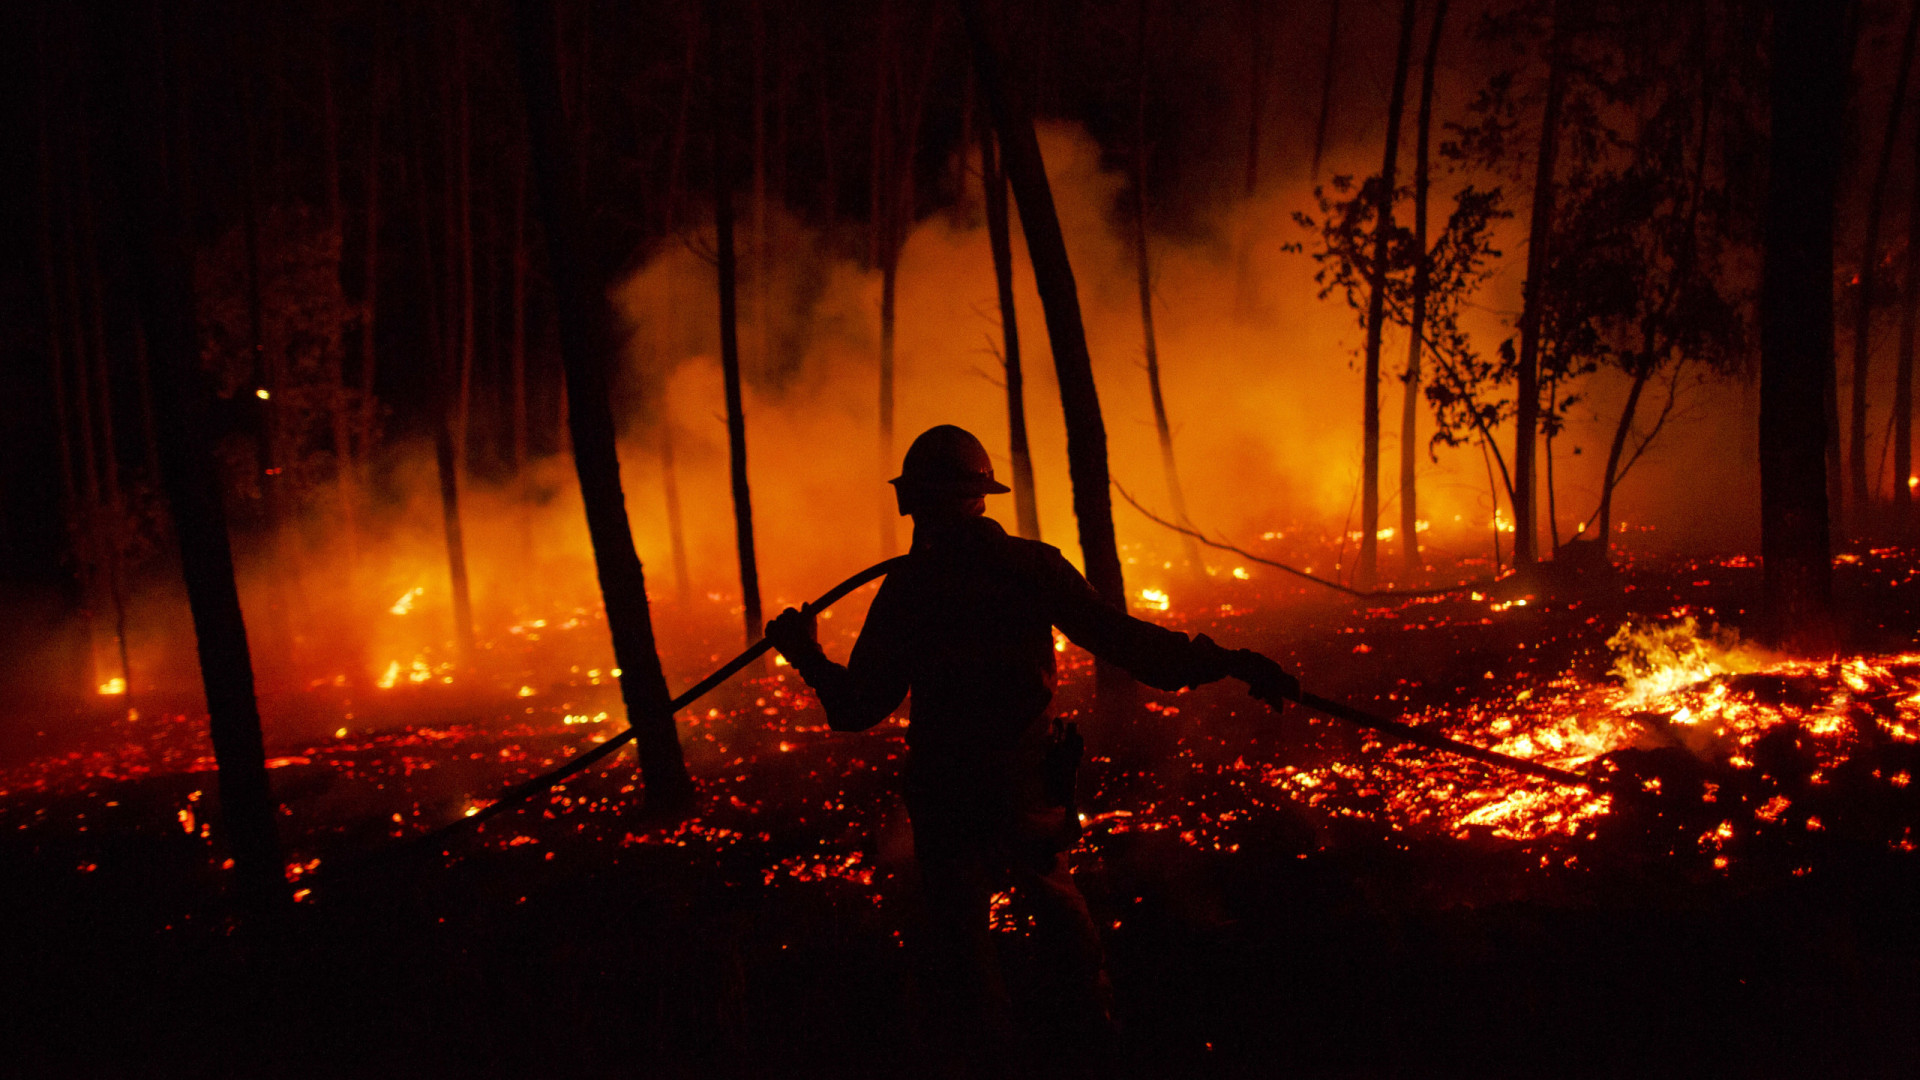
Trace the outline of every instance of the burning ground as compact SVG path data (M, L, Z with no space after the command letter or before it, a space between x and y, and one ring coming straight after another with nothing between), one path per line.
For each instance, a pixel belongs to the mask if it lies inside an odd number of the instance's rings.
M1085 835L1073 860L1107 934L1129 1039L1145 1074L1777 1072L1891 1073L1912 1062L1916 941L1904 903L1913 893L1920 678L1911 551L1883 549L1845 556L1839 569L1862 614L1859 654L1817 661L1769 656L1736 637L1760 573L1751 559L1646 559L1607 579L1339 603L1260 570L1149 590L1140 599L1157 621L1270 651L1323 693L1518 756L1615 778L1606 794L1524 779L1295 712L1278 718L1232 682L1177 695L1144 694L1124 726L1091 720L1086 658L1063 643L1062 713L1084 718L1091 755L1081 777ZM830 734L812 697L780 666L724 690L682 715L682 738L702 794L697 814L671 823L639 816L630 764L590 771L528 807L428 847L406 843L619 729L617 689L608 671L570 662L600 652L605 630L594 612L557 612L513 625L472 676L401 656L368 685L318 684L273 702L268 749L298 905L268 958L235 940L216 899L225 876L210 751L199 715L156 699L72 719L8 749L0 800L10 924L30 928L5 1006L34 1067L110 1074L161 1061L180 1073L612 1074L654 1063L719 1075L888 1075L915 1061L910 976L898 933L910 905L909 836L894 791L905 744L898 721L861 735ZM732 616L718 603L670 635L669 675L683 686L733 650ZM1031 993L1019 896L995 906L1016 994ZM822 624L830 651L842 654L859 624L859 597Z

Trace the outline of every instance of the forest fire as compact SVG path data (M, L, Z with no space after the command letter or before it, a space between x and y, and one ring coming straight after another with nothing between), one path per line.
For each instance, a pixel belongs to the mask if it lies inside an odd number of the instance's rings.
M1112 5L1068 0L249 2L212 11L26 0L0 14L27 152L0 207L20 256L0 268L12 352L0 378L0 923L20 929L0 991L0 1043L22 1075L821 1076L1907 1075L1920 1052L1920 927L1908 910L1920 886L1920 526L1912 393L1920 336L1920 178L1914 85L1920 3L1509 0Z

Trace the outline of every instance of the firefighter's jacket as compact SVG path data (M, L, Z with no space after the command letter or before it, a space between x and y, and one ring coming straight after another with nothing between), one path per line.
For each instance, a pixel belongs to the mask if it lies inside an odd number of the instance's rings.
M1031 811L1040 793L1039 765L1046 747L1048 709L1057 681L1055 626L1071 641L1155 688L1173 690L1223 677L1225 652L1213 644L1130 617L1104 601L1055 547L1007 535L998 522L973 516L931 530L919 526L910 553L889 573L875 598L847 665L836 664L816 649L789 660L817 693L834 730L869 729L890 715L911 692L906 795L917 835L924 845L930 831L980 836L1002 833Z

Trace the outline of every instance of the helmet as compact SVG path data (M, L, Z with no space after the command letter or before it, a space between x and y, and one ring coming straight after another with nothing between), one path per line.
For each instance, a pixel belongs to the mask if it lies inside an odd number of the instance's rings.
M940 425L927 430L916 439L905 454L901 475L890 481L898 489L932 493L977 496L1009 492L1009 488L995 480L990 458L978 439L964 429L951 425Z

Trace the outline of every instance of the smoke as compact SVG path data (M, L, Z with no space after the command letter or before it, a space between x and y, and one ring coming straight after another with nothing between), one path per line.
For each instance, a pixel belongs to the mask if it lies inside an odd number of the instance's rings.
M956 423L980 435L1007 476L1008 423L999 362L998 314L976 168L961 206L918 223L907 239L898 272L895 445L883 462L878 438L879 273L836 254L829 240L786 218L770 227L771 265L758 265L752 233L742 233L741 338L756 537L769 608L801 599L879 555L883 519L905 539L885 483L913 435L937 423ZM1303 533L1336 545L1342 530L1357 530L1361 427L1360 325L1340 297L1319 298L1312 259L1283 246L1307 239L1291 213L1311 206L1305 177L1289 177L1223 207L1208 229L1152 240L1156 333L1180 476L1194 523L1246 543L1269 533ZM662 420L672 425L691 570L701 589L737 593L712 265L696 243L663 251L613 293L635 333L629 355L638 380L663 388L665 407L636 427L623 456L638 542L656 580L670 564L658 448ZM1112 212L1126 179L1102 167L1099 147L1077 127L1049 123L1040 135L1076 278L1104 416L1113 477L1147 505L1170 515L1149 397L1131 238ZM1616 518L1660 547L1751 542L1755 493L1751 396L1715 386L1712 411L1697 387L1683 389L1673 419L1616 496ZM1013 263L1043 537L1078 562L1062 417L1040 305L1017 228ZM1477 447L1427 454L1430 420L1420 429L1420 501L1430 564L1486 554L1494 509ZM1592 512L1625 381L1596 377L1553 451L1562 537ZM1478 296L1470 329L1487 352L1513 333L1524 237L1509 223L1500 273ZM1115 518L1133 589L1169 584L1163 565L1180 558L1177 538L1116 500ZM1397 522L1397 437L1406 335L1389 331L1383 354L1382 526ZM1330 156L1328 172L1365 172L1357 147ZM1011 497L989 499L988 514L1011 526ZM1382 565L1397 564L1398 538L1382 540ZM757 297L771 299L772 321L763 331ZM1436 208L1451 189L1436 183Z
M976 164L957 207L921 220L906 238L898 278L896 429L891 455L882 455L878 430L879 273L846 256L846 242L771 210L764 263L751 224L739 230L745 408L757 549L767 614L807 599L880 556L883 527L904 547L908 534L886 484L913 435L938 423L957 423L982 437L1004 479L1010 474L997 307ZM1180 234L1152 236L1155 317L1165 394L1190 517L1200 528L1328 572L1359 526L1362 328L1340 297L1319 298L1312 259L1284 247L1308 238L1291 213L1312 208L1310 185L1293 162L1251 198L1223 199L1210 219L1186 209ZM646 567L671 681L680 686L740 640L739 600L710 237L663 248L611 293L632 331L626 356L640 399L623 421L623 477L636 545ZM445 537L430 446L391 447L349 549L332 491L310 493L304 519L279 538L238 535L242 596L265 691L439 682L455 659ZM562 657L534 621L595 620L600 599L571 462L559 457L536 461L524 478L466 478L462 509L483 670L502 687L543 676L542 667L610 668L604 634L571 634ZM1077 280L1116 480L1161 516L1170 516L1145 373L1131 236L1113 210L1125 185L1080 128L1048 123L1039 133ZM1757 534L1756 400L1749 386L1684 387L1672 420L1616 495L1617 541L1660 550L1753 547ZM1079 562L1062 418L1042 312L1015 220L1014 278L1043 538ZM1428 454L1424 405L1419 478L1425 560L1441 574L1489 553L1494 507L1477 447ZM193 693L198 682L183 598L169 574L156 574L129 598L134 692ZM1594 377L1553 451L1561 537L1592 511L1625 380ZM1114 514L1130 590L1185 591L1178 538L1115 500ZM1514 331L1525 237L1509 222L1500 272L1479 295L1468 328L1489 352ZM1383 355L1382 526L1397 525L1397 435L1405 336L1389 329ZM670 544L661 450L671 434L690 576L683 604ZM118 674L108 612L93 611L90 651L97 683ZM1377 149L1359 142L1330 151L1325 173L1365 174ZM1382 572L1398 570L1399 537L1381 540ZM1011 497L990 498L988 513L1011 526ZM839 626L853 629L862 598L852 599ZM1231 554L1207 552L1218 571L1236 565ZM1436 182L1436 212L1452 189Z

